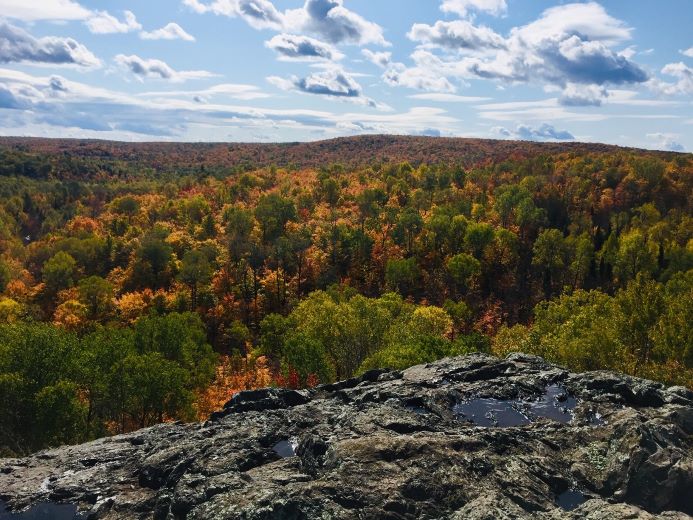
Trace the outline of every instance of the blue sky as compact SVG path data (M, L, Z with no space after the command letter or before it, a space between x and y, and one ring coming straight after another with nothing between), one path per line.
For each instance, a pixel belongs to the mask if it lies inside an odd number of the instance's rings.
M628 146L693 151L693 6L690 0L571 2L540 0L154 0L142 1L32 0L0 0L0 134L129 140L240 141L283 141L312 140L365 133L385 133L514 139L596 141Z

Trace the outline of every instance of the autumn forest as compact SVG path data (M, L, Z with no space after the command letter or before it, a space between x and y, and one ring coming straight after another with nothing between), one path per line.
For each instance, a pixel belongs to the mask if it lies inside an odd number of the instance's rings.
M82 441L166 421L205 418L238 390L268 386L310 387L353 376L375 367L403 368L447 356L475 352L536 354L575 370L611 369L693 389L693 155L638 150L599 145L402 137L363 137L294 145L132 144L91 141L0 139L0 417L0 455L25 454L47 446Z

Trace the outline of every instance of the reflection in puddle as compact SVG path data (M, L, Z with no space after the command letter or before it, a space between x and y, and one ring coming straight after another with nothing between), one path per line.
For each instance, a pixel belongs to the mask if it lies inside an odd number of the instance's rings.
M279 441L272 448L275 453L277 453L280 457L285 458L292 457L296 455L295 450L298 444L292 439Z
M522 425L530 423L530 419L515 407L516 401L506 401L489 398L477 398L454 405L453 410L456 416L470 421L479 426L490 427L509 427Z
M570 511L575 509L585 502L586 502L587 498L585 495L578 491L573 489L568 489L557 496L556 502L558 506L562 508L563 510Z
M569 423L573 418L573 410L577 403L576 399L568 394L560 385L551 385L546 388L545 394L536 400L504 400L492 398L476 398L458 403L453 406L453 413L459 418L470 421L476 425L486 427L509 427L525 425L539 418L545 418L563 423Z
M86 517L77 513L77 506L72 504L39 503L24 511L18 512L9 512L2 501L0 501L0 520L79 520Z

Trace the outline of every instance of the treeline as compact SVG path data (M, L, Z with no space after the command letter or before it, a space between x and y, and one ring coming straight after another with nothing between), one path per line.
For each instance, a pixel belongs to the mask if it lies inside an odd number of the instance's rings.
M14 357L13 333L27 338L51 333L84 351L103 329L108 337L126 336L124 351L139 356L160 351L162 360L188 372L193 368L167 353L169 336L155 334L148 352L138 343L136 330L165 319L182 320L211 357L203 377L182 376L177 398L159 400L155 411L144 413L136 407L90 413L72 440L173 418L188 418L216 407L235 390L263 384L312 385L345 377L374 366L402 367L442 356L492 348L499 353L518 347L579 368L608 367L693 387L690 321L680 318L690 300L693 263L693 166L690 155L619 151L608 153L561 153L478 163L472 168L453 162L418 164L382 162L352 170L336 163L315 169L248 168L162 175L121 163L116 173L100 169L86 180L55 181L15 171L0 177L0 324L0 375L20 389L17 377L27 379L25 402L35 402L43 388L70 384L80 413L93 407L83 375L36 380L3 361ZM69 438L28 439L33 403L12 429L31 448ZM6 440L13 451L22 447Z

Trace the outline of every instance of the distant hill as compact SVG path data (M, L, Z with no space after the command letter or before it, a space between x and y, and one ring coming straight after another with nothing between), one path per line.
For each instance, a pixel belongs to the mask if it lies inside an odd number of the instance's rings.
M61 155L66 157L108 161L122 161L156 169L214 167L259 167L273 165L281 167L312 168L332 163L342 163L346 166L361 166L384 162L409 162L415 165L421 163L452 162L468 166L511 159L521 159L543 154L572 153L611 153L637 150L596 143L562 142L542 143L525 141L381 135L365 135L311 142L279 143L183 143L155 142L135 143L94 140L0 137L0 152L3 148L31 154ZM670 156L675 152L647 152L651 154Z

